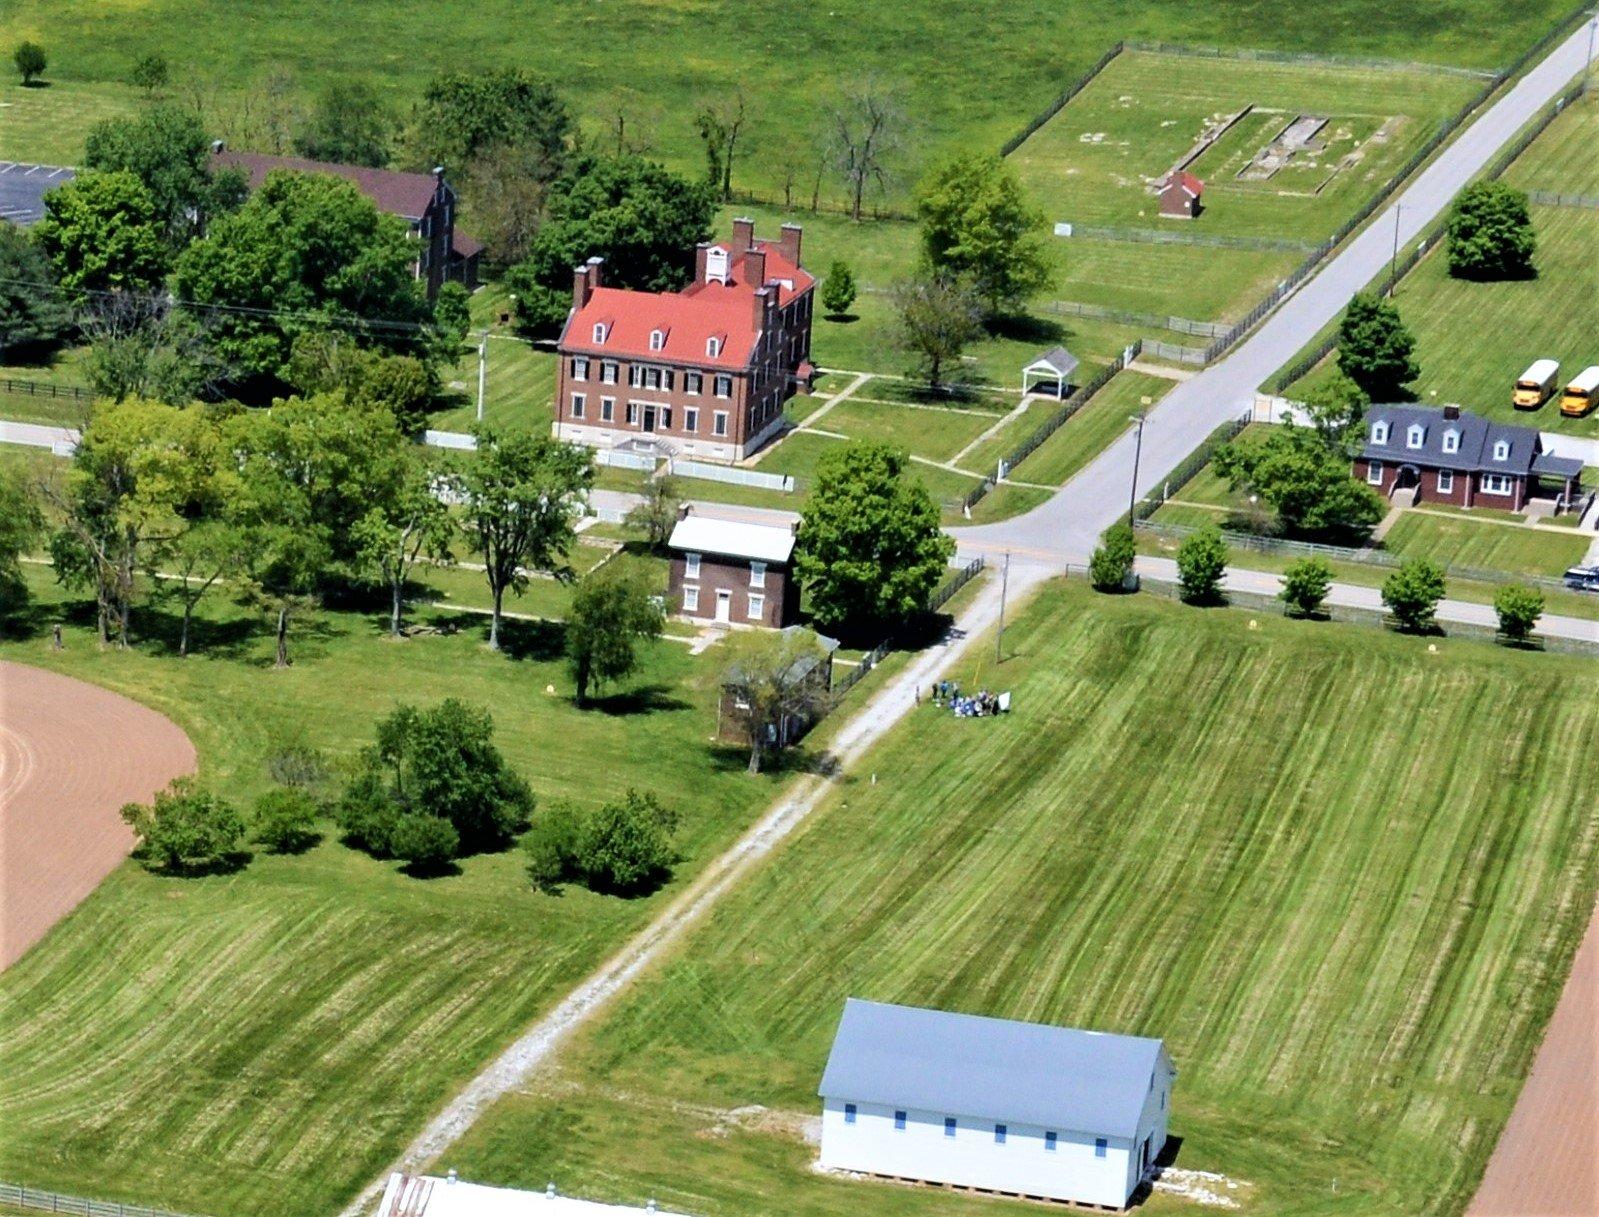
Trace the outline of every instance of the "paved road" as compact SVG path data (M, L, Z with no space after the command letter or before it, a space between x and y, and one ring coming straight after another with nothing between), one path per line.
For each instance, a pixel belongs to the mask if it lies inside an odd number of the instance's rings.
M1559 46L1476 119L1382 214L1309 280L1228 357L1177 387L1151 412L1145 428L1138 486L1140 494L1154 487L1217 426L1244 413L1258 387L1343 310L1352 296L1385 269L1392 251L1396 222L1401 243L1411 241L1531 118L1584 69L1590 33L1585 25ZM964 552L994 555L1006 549L1062 560L1084 561L1102 530L1128 509L1135 443L1130 429L1050 500L1028 514L998 524L953 530Z
M49 448L61 453L67 453L76 447L78 436L76 429L11 421L0 419L0 443Z
M1446 598L1440 602L1437 615L1440 622L1462 624L1493 630L1497 629L1497 616L1491 605ZM1536 632L1544 636L1599 643L1599 621L1546 613L1540 620ZM1275 597L1282 588L1281 578L1275 574L1243 569L1228 569L1224 579L1224 588L1229 591ZM1334 606L1386 613L1378 588L1334 583L1327 602ZM1177 577L1176 563L1169 558L1139 557L1136 568L1144 577L1174 584Z
M76 172L71 168L22 163L0 160L0 218L21 225L28 225L40 219L44 213L42 198L46 191L72 180Z

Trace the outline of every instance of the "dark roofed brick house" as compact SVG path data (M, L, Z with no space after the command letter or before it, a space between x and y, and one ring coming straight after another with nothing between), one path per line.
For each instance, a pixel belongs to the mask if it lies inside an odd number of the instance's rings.
M1582 461L1544 453L1540 433L1532 428L1495 422L1452 405L1439 409L1410 405L1377 405L1367 411L1364 447L1354 462L1354 474L1385 496L1414 491L1415 500L1447 503L1464 508L1481 506L1521 512L1528 500L1548 488L1562 507L1569 506L1580 492Z
M470 289L476 286L482 245L454 228L456 196L441 167L430 174L402 172L292 157L233 151L218 141L212 145L214 162L219 168L233 168L245 172L250 190L259 187L269 172L277 169L339 177L354 184L379 210L405 219L419 245L415 268L416 278L424 280L430 300L445 280L458 280Z

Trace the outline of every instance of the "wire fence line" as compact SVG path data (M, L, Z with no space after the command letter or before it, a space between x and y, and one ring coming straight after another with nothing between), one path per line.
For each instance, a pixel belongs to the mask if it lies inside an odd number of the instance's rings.
M1211 247L1239 250L1304 253L1317 249L1317 242L1292 238L1202 233L1187 229L1148 229L1077 225L1073 224L1071 236L1114 242Z
M1090 69L1064 89L1020 130L1000 147L1000 157L1007 157L1017 150L1022 144L1058 113L1078 94L1084 89L1122 53L1127 44L1119 40L1100 57Z
M1558 207L1588 209L1599 209L1599 195L1566 194L1541 190L1527 191L1530 202L1540 205Z
M1159 494L1147 493L1136 505L1133 512L1135 525L1146 520L1197 476L1210 462L1217 448L1237 437L1252 421L1252 409L1239 417L1223 424L1211 433L1163 479Z
M1164 316L1119 309L1082 302L1057 300L1048 302L1041 306L1044 311L1064 315L1085 317L1130 325L1140 325L1204 337L1215 337L1227 332L1231 328L1227 323L1196 320L1177 316Z
M895 639L891 635L866 653L859 662L833 685L833 704L861 680L893 650ZM980 555L967 563L935 590L928 602L925 612L931 614L940 609L984 569L986 561Z
M101 1201L8 1183L0 1182L0 1203L16 1208L38 1211L81 1215L85 1217L184 1217L186 1215L137 1205Z
M1362 57L1243 48L1224 48L1209 46L1174 44L1156 41L1129 40L1124 44L1127 50L1158 54L1198 58L1231 59L1243 61L1446 75L1480 79L1493 79L1497 73L1490 69L1477 69L1432 63L1386 59L1377 57Z

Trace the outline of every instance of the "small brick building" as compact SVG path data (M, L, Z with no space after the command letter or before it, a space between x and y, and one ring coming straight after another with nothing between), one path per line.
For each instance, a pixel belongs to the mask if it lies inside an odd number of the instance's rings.
M815 723L832 687L833 655L840 645L836 640L816 633L814 650L797 658L788 673L789 680L809 687L814 700L810 709L804 714L784 714L780 723L768 725L767 741L769 745L787 745L802 737ZM747 746L751 743L749 727L749 705L740 689L735 669L723 683L718 708L717 738L727 743ZM798 625L784 628L784 635L810 633Z
M1364 447L1354 462L1354 475L1388 498L1398 491L1415 490L1415 502L1442 502L1465 508L1481 506L1521 512L1530 497L1547 490L1568 506L1580 491L1582 461L1544 453L1540 433L1532 428L1498 423L1450 404L1440 409L1409 405L1378 405L1368 409Z
M1203 182L1187 170L1177 170L1168 175L1161 187L1159 197L1159 213L1162 218L1195 219L1203 209Z
M700 516L687 511L674 528L668 543L671 552L667 610L695 620L783 629L797 620L800 595L791 567L795 540L794 529Z
M811 378L810 347L814 280L800 265L802 228L785 223L778 241L756 239L752 220L735 219L731 242L697 246L694 280L680 292L656 293L606 287L603 260L595 257L574 270L573 308L561 335L555 430L556 438L603 447L638 441L666 454L729 462L740 460L773 438L781 429L784 403Z

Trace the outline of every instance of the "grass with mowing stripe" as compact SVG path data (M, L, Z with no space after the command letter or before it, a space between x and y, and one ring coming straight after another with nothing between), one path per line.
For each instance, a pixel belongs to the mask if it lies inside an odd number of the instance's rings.
M1599 195L1599 158L1593 151L1599 144L1599 102L1593 93L1565 108L1503 176L1511 184L1525 190L1541 190L1570 195Z
M747 778L743 753L713 747L720 657L664 640L647 648L644 670L593 710L573 707L557 627L507 622L508 656L486 652L484 617L419 608L413 621L459 632L388 642L379 613L307 613L293 624L290 670L273 672L268 623L212 593L199 628L198 655L173 657L171 620L136 612L134 652L99 651L92 639L92 604L63 600L45 571L34 570L33 631L21 640L9 624L0 655L106 685L170 715L197 744L203 781L245 809L266 786L263 759L275 739L297 732L341 761L371 741L374 720L400 700L428 703L453 695L493 709L498 744L541 798L595 801L638 785L684 813L677 881L644 899L603 898L576 887L555 898L530 889L517 851L466 860L457 876L420 882L329 839L303 857L258 856L237 875L171 880L127 864L0 980L0 1179L199 1213L331 1213L399 1151L451 1092L652 915L774 795L784 777ZM428 570L424 582L486 603L481 574ZM524 611L558 585L539 579L512 609ZM66 619L65 651L50 651L49 623Z
M1049 485L1063 485L1129 428L1131 416L1157 402L1176 385L1174 381L1133 371L1123 371L1081 408L1012 472L1019 480Z
M1384 538L1383 547L1401 558L1423 557L1466 569L1501 571L1510 574L1531 574L1558 578L1566 569L1580 562L1588 547L1588 537L1574 535L1568 536L1533 528L1474 521L1466 517L1449 517L1406 511Z
M821 429L841 433L852 439L889 442L914 454L938 461L947 461L996 421L996 415L933 407L905 406L846 399L826 414L817 424Z
M961 456L958 463L962 467L984 475L991 475L996 471L998 462L1032 434L1051 415L1060 408L1061 402L1044 398L1031 400L1023 413L1009 420L993 434Z
M78 166L83 160L83 139L96 122L137 112L139 95L118 77L107 83L51 79L47 87L23 87L9 72L0 88L0 159L64 166ZM53 67L59 66L52 34L60 28L53 24L43 39ZM14 45L10 36L16 29L8 20L7 47Z
M1310 1214L1458 1213L1512 1105L1592 907L1599 850L1599 775L1577 744L1599 732L1599 663L1443 639L1433 655L1421 641L1367 628L1268 619L1252 631L1246 615L1053 585L1006 630L1009 659L996 674L989 646L974 647L961 683L1014 688L1016 709L1003 721L959 720L927 707L877 749L827 807L570 1050L563 1068L496 1106L445 1158L467 1178L633 1201L653 1194L665 1207L715 1217L779 1211L799 1217L1027 1212L1002 1201L820 1177L802 1132L844 997L851 995L1165 1037L1179 1068L1171 1130L1184 1141L1178 1164L1239 1180L1245 1212ZM1188 1203L1156 1193L1148 1212L1193 1212Z

